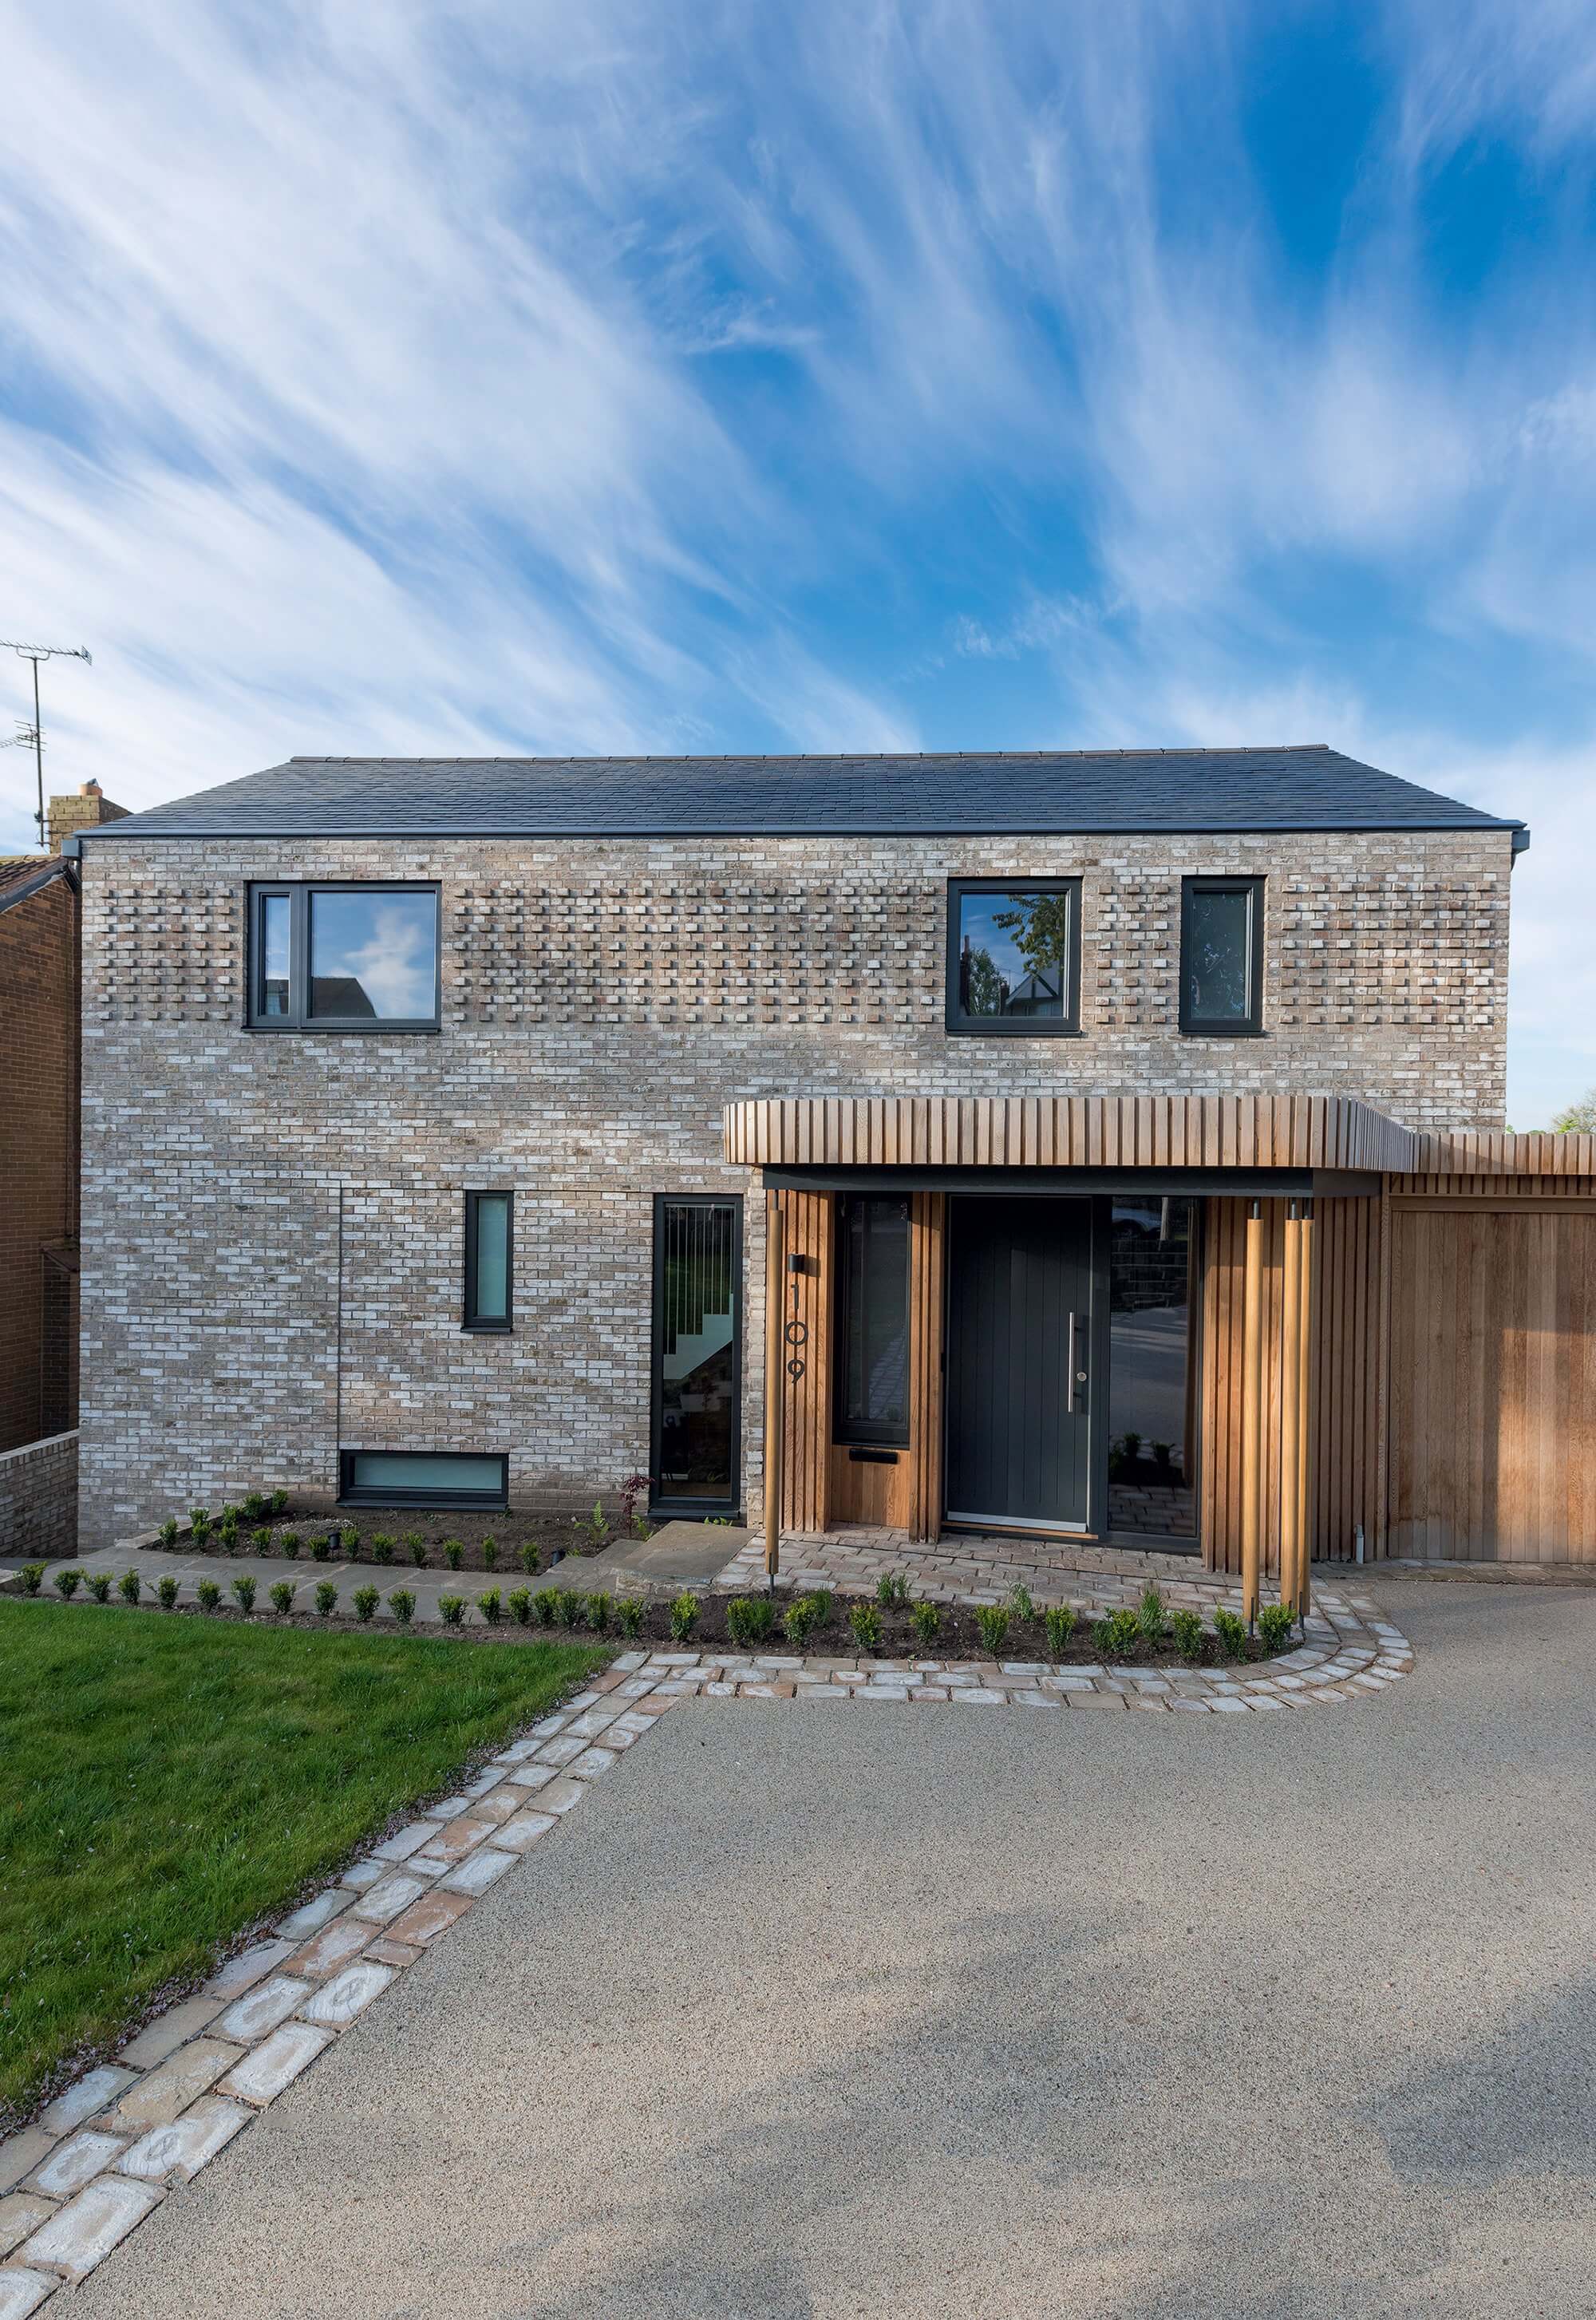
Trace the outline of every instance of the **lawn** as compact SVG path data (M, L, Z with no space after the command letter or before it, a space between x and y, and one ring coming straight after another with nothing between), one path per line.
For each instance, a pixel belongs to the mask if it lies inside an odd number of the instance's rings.
M319 1633L131 1611L0 1601L0 2134L32 2105L58 2065L111 2042L169 1980L203 1976L220 1945L340 1863L369 1831L444 1785L475 1746L499 1742L606 1658L602 1649L549 1642L492 1649L413 1636Z

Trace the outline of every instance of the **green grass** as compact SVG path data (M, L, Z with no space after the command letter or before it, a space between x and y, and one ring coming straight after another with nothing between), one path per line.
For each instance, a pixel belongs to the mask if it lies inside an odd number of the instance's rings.
M219 1947L339 1862L394 1813L442 1787L475 1746L499 1742L608 1656L592 1646L537 1643L500 1649L396 1636L268 1629L140 1611L0 1601L0 2131L30 2107L58 2065L111 2042L169 1980L204 1975Z

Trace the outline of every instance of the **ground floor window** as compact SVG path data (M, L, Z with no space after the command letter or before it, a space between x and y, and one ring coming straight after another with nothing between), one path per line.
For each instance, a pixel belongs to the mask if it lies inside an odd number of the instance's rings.
M726 1514L735 1511L740 1499L741 1200L696 1194L657 1197L655 1207L651 1480L655 1508L686 1514Z
M1109 1522L1111 1530L1188 1538L1197 1532L1193 1490L1191 1331L1193 1305L1194 1202L1183 1197L1116 1197L1112 1201L1110 1257L1111 1354L1110 1371Z
M345 1503L393 1506L438 1506L503 1508L507 1504L507 1458L504 1455L344 1450L340 1455L340 1498Z

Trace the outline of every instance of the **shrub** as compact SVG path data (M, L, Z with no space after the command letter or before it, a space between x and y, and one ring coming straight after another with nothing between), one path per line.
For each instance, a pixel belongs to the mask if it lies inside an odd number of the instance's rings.
M428 1560L428 1552L426 1543L422 1535L413 1532L404 1535L404 1543L413 1563L417 1569L425 1567Z
M278 1542L280 1550L289 1560L296 1560L300 1553L302 1542L298 1533L289 1530L281 1534Z
M1170 1637L1174 1647L1183 1660L1198 1661L1202 1657L1203 1646L1203 1632L1202 1619L1196 1612L1187 1609L1174 1610L1169 1618Z
M374 1562L380 1565L391 1565L394 1559L396 1541L390 1534L375 1533L371 1541Z
M131 1604L137 1604L140 1600L142 1584L140 1572L131 1569L122 1573L118 1581L118 1590L125 1601Z
M812 1597L802 1596L792 1601L784 1617L783 1624L786 1640L800 1653L806 1648L816 1622L817 1615ZM732 1607L729 1607L729 1625Z
M1043 1616L1048 1650L1056 1657L1062 1657L1071 1642L1077 1622L1077 1614L1074 1606L1066 1604L1049 1606Z
M519 1549L519 1559L521 1569L530 1576L538 1572L540 1567L541 1557L539 1546L534 1542L527 1542Z
M1231 1610L1222 1609L1215 1612L1213 1624L1220 1652L1225 1658L1234 1660L1245 1656L1247 1645L1247 1632L1245 1621Z
M476 1598L476 1605L484 1618L491 1627L500 1623L503 1614L503 1603L500 1590L495 1588L485 1590Z
M361 1537L357 1526L349 1524L343 1527L340 1533L334 1534L340 1539L344 1554L350 1560L359 1560L361 1554Z
M212 1527L212 1518L207 1509L202 1507L195 1507L189 1509L189 1523L192 1538L195 1545L202 1545L208 1536Z
M628 1594L619 1597L617 1603L617 1616L622 1635L634 1639L641 1631L646 1608L645 1599L636 1595Z
M439 1611L442 1621L446 1626L458 1627L461 1625L466 1609L466 1601L463 1597L448 1593L439 1595L438 1603Z
M834 1615L836 1607L834 1590L823 1588L811 1590L807 1600L815 1607L815 1623L818 1628L824 1629L830 1623Z
M606 1632L610 1625L614 1608L614 1599L608 1591L599 1590L588 1595L585 1600L585 1613L587 1627L594 1632L601 1634Z
M481 1542L481 1548L484 1569L491 1572L497 1568L499 1552L498 1544L494 1535L485 1535Z
M1289 1642L1296 1618L1290 1607L1283 1603L1270 1603L1260 1607L1257 1621L1258 1632L1265 1645L1270 1652L1278 1652Z
M1136 1650L1142 1634L1138 1613L1121 1608L1098 1622L1094 1631L1094 1645L1105 1660L1123 1660Z
M313 1560L321 1563L330 1559L332 1543L330 1535L322 1534L312 1536L309 1542L309 1550Z
M917 1639L922 1646L928 1648L937 1642L941 1627L942 1615L939 1607L933 1602L921 1600L913 1604L911 1615Z
M107 1601L112 1582L112 1575L107 1572L87 1574L86 1583L93 1600L102 1604Z
M288 1493L286 1489L278 1488L271 1492L268 1502L268 1511L274 1516L279 1516L286 1511L288 1502Z
M313 1597L315 1610L320 1616L330 1617L338 1604L339 1590L335 1583L329 1581L323 1581L316 1585Z
M178 1537L179 1526L177 1518L168 1517L159 1526L159 1536L162 1545L169 1549L175 1545Z
M551 1627L557 1618L560 1599L560 1590L549 1587L538 1590L533 1597L533 1608L539 1623L545 1627Z
M296 1590L294 1583L286 1581L280 1581L272 1584L269 1590L269 1600L274 1610L279 1617L286 1616L291 1609Z
M397 1622L404 1627L408 1627L413 1619L417 1600L413 1591L404 1589L392 1590L387 1598L388 1606Z
M523 1588L510 1591L506 1599L506 1607L516 1623L524 1627L530 1623L532 1617L532 1606L530 1592Z
M976 1623L983 1648L993 1655L1002 1651L1007 1639L1011 1615L1006 1608L997 1605L983 1605L976 1608Z
M586 1596L576 1590L557 1590L556 1608L558 1624L565 1628L576 1628L585 1615Z
M1026 1622L1033 1620L1036 1615L1034 1600L1028 1589L1022 1583L1016 1583L1010 1591L1009 1604L1013 1617Z
M650 1479L647 1475L634 1473L622 1482L619 1493L621 1526L640 1539L650 1536L647 1512L647 1504L650 1491Z
M449 1538L442 1541L442 1553L446 1565L452 1572L458 1572L462 1566L463 1555L463 1544L457 1539Z
M374 1617L379 1601L379 1591L375 1585L367 1584L355 1590L351 1600L358 1618L363 1623L369 1623Z
M247 1615L252 1612L256 1598L257 1583L253 1576L239 1575L231 1583L231 1590L242 1611Z
M1167 1618L1161 1592L1156 1584L1150 1583L1142 1591L1136 1615L1136 1625L1140 1639L1155 1649L1163 1644L1167 1632Z
M161 1608L169 1611L175 1608L177 1600L178 1583L176 1574L165 1573L159 1579L157 1585L157 1593Z
M211 1578L200 1581L196 1587L196 1599L202 1612L208 1614L214 1612L220 1601L221 1590L220 1584Z
M908 1602L908 1582L906 1574L897 1572L880 1574L876 1587L876 1602L884 1608L896 1608Z
M217 1527L218 1544L226 1554L232 1554L238 1551L239 1536L239 1524L236 1510L229 1509L224 1513Z
M848 1616L848 1623L855 1640L861 1651L875 1651L880 1648L883 1626L880 1610L875 1604L860 1602L852 1607Z
M76 1568L68 1568L56 1572L53 1584L64 1600L70 1600L81 1583L82 1572Z
M255 1554L263 1557L270 1553L272 1542L272 1533L269 1527L261 1527L252 1531L250 1544Z
M267 1511L267 1500L261 1492L253 1491L245 1494L240 1503L240 1510L241 1518L251 1525L258 1525Z
M35 1562L23 1565L20 1574L24 1594L30 1597L36 1597L40 1591L45 1570L44 1563Z
M743 1596L730 1599L726 1605L726 1618L729 1636L740 1649L766 1641L773 1632L775 1622L775 1607L768 1597Z
M671 1601L669 1615L670 1631L673 1640L684 1644L690 1639L697 1624L700 1608L698 1598L689 1590L684 1590Z

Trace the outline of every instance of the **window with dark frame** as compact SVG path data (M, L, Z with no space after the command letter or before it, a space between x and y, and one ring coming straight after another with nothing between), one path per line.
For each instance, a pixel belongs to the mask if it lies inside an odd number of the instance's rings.
M431 1031L440 1027L440 889L432 883L363 882L342 884L256 884L249 891L248 1021L253 1029L286 1030Z
M1264 878L1195 876L1183 879L1180 974L1180 1027L1183 1032L1205 1036L1240 1037L1258 1035L1263 1031L1263 943Z
M340 1450L340 1502L352 1505L503 1509L507 1503L507 1455L498 1454L349 1450Z
M1081 879L957 880L949 882L946 1020L948 1032L990 1036L1075 1036L1080 1029L1079 1000Z
M467 1192L465 1196L465 1288L463 1328L474 1332L507 1333L512 1329L512 1276L513 1195L508 1192Z
M848 1194L840 1197L836 1243L838 1277L833 1438L840 1445L902 1446L909 1442L910 1233L907 1197Z

